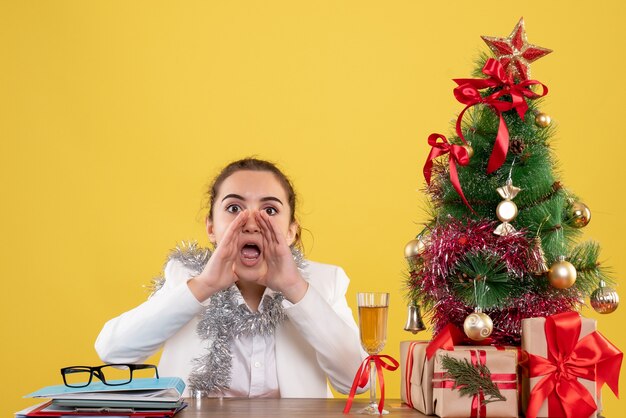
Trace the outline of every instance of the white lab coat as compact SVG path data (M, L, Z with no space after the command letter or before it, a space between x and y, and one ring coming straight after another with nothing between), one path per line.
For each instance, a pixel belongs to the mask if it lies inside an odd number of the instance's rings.
M349 279L340 267L308 261L303 275L310 285L303 299L294 305L284 302L286 319L276 330L275 351L278 383L281 397L302 398L319 398L332 396L327 383L327 378L336 390L342 393L348 393L356 372L365 355L360 345L358 329L345 297ZM165 267L165 281L162 288L143 304L107 322L96 340L95 349L105 363L138 363L144 361L163 346L163 351L158 368L161 376L179 376L188 384L188 378L193 369L192 360L205 353L208 342L201 340L196 332L196 326L208 300L204 304L197 301L186 284L193 273L179 261L172 258ZM187 388L184 396L190 396Z

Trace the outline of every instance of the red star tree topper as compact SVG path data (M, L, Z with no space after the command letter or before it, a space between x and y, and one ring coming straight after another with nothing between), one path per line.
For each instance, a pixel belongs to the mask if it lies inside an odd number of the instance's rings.
M481 36L502 64L508 75L514 79L518 79L524 81L530 79L530 63L552 52L552 50L528 43L523 18L521 18L508 38Z

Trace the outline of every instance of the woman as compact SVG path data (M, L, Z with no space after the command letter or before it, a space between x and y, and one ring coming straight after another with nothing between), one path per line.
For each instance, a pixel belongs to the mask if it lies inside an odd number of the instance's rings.
M180 376L187 384L186 395L204 394L212 396L263 397L330 397L327 378L338 392L348 393L354 375L365 355L360 346L357 326L345 298L349 281L342 268L303 260L298 250L300 229L295 217L296 197L290 181L277 167L265 160L243 159L230 164L217 176L209 190L209 210L206 222L207 233L216 250L211 252L193 245L174 251L164 268L164 280L157 281L153 295L146 302L106 323L95 344L98 355L107 363L142 362L163 346L159 368L161 376Z

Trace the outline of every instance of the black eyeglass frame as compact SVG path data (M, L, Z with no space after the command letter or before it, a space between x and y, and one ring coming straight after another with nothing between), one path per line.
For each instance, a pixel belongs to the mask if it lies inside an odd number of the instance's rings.
M146 369L154 369L157 380L159 377L157 366L152 364L135 364L113 363L99 366L73 366L65 367L60 369L63 379L65 385L74 388L87 387L92 381L94 376L100 380L104 384L110 386L118 386L130 383L133 379L133 373L135 370ZM107 381L102 369L108 367L129 367L130 376L129 380L122 382L118 382L112 383ZM84 373L89 372L89 379L86 383L76 384L68 384L66 378L66 374L78 373ZM77 369L74 372L73 369Z

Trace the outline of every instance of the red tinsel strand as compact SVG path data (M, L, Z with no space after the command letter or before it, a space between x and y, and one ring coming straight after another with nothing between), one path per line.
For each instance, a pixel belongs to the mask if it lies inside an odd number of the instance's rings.
M511 301L511 307L504 309L494 309L485 311L491 318L494 324L493 332L490 337L495 345L519 345L521 341L521 319L536 317L543 317L573 310L578 302L575 297L540 294L528 294ZM431 315L431 321L433 325L435 335L450 322L462 330L465 318L473 311L473 307L468 306L453 296L449 294L440 299L434 306Z
M492 233L496 225L493 221L450 218L441 221L430 229L429 244L421 254L421 265L411 273L409 287L419 293L426 305L432 305L432 320L435 333L451 323L461 328L466 317L476 307L466 305L452 295L449 277L457 268L458 264L468 252L485 252L496 255L505 265L510 274L518 278L520 286L529 285L528 281L539 280L530 274L535 268L538 258L532 240L527 238L523 230L502 237ZM527 294L522 297L508 301L509 308L486 310L494 322L494 330L492 337L497 344L520 344L521 319L530 317L551 315L575 309L579 297L573 292L562 294L553 291L546 294Z
M523 277L533 263L530 251L530 240L526 238L523 231L517 231L506 236L499 236L492 233L497 224L492 221L449 218L433 227L430 232L429 244L422 254L423 264L414 281L420 292L432 300L436 301L450 292L448 285L448 277L457 267L457 263L469 252L488 252L497 256L502 260L510 273L516 276Z

